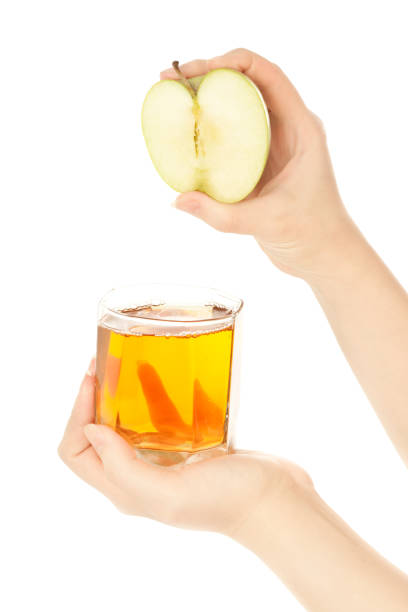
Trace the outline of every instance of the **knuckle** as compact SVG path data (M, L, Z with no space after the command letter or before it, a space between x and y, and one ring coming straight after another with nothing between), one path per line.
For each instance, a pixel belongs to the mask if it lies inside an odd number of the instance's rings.
M231 53L236 55L247 56L253 55L253 52L246 48L242 47L237 47L232 50Z
M316 135L317 136L323 139L326 139L326 132L324 124L320 117L315 114L316 113L310 112L310 117L311 115L313 129Z
M57 452L59 457L63 462L67 464L68 462L68 456L66 446L63 440L59 445L57 449Z
M231 67L233 66L242 71L244 71L247 67L251 65L254 56L253 52L247 49L242 47L238 47L230 50L224 54L216 57L209 61L209 68L211 69L224 66L225 64Z
M75 471L76 459L76 455L72 452L72 448L70 448L69 444L64 440L62 440L57 450L58 455L64 464L68 466L71 470Z
M270 75L278 75L282 74L282 70L281 69L277 64L273 62L269 62L269 67Z

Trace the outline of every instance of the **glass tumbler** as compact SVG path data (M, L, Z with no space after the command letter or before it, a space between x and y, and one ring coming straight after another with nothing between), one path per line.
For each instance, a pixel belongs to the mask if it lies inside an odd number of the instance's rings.
M157 284L140 284L110 291L99 303L95 405L96 423L110 426L128 441L142 458L150 462L165 465L189 462L226 453L232 445L233 422L238 400L239 330L243 301L214 290L198 287Z

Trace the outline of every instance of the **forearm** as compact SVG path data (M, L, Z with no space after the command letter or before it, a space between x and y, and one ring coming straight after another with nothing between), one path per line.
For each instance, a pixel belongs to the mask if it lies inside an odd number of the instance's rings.
M401 456L408 465L408 295L382 261L361 235L356 227L351 224L346 234L342 236L327 255L327 263L330 273L308 279L310 285L322 307L345 355L356 376Z
M239 530L233 537L237 541L260 557L281 579L305 608L310 612L406 612L408 604L408 577L393 566L372 549L325 504L314 490L300 492L295 487L278 501L274 500L260 505L256 513Z

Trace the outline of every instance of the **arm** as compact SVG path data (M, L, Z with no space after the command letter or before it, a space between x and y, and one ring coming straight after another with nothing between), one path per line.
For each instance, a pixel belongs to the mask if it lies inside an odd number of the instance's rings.
M258 555L280 578L309 612L406 612L408 604L408 578L385 560L356 535L318 496L310 479L301 468L286 461L265 455L244 451L185 466L177 471L150 465L138 460L132 448L114 431L101 425L93 425L94 370L84 377L75 406L59 449L61 458L78 475L101 492L125 513L146 517L179 527L212 531L228 536Z
M309 478L298 466L265 455L241 452L171 470L145 464L138 460L131 447L109 428L93 424L94 377L92 369L85 378L59 450L60 456L74 472L100 491L125 513L148 517L180 527L213 531L228 535L258 555L281 579L310 612L404 612L408 604L408 578L387 562L358 537L318 496ZM237 205L223 205L198 192L183 195L175 202L177 207L201 218L220 230L253 234L271 261L281 269L308 281L325 309L354 367L365 371L366 351L364 344L355 343L352 330L362 326L369 337L373 322L361 321L367 313L366 300L376 299L380 304L379 315L387 310L387 303L403 315L401 290L358 233L344 209L337 191L320 122L308 111L294 88L280 70L262 58L243 50L237 50L218 59L190 63L182 70L190 77L212 68L227 66L246 72L261 88L270 113L274 144L263 178L251 198ZM401 331L387 322L374 346L388 352L388 360L401 358L388 335ZM363 305L358 316L349 317L344 289L357 290L359 297L353 306ZM369 366L366 379L357 371L362 383L374 390L371 379L385 365L376 358ZM375 277L390 296L381 302L367 279ZM350 267L342 255L346 249L352 249ZM164 72L164 78L174 78L175 74ZM397 416L386 422L390 429ZM399 376L393 384L401 383Z
M399 453L408 465L408 296L352 222L345 209L338 192L321 122L306 107L293 86L279 68L261 57L246 50L239 49L208 61L200 60L191 62L182 67L185 74L190 77L223 66L242 70L256 83L262 92L270 114L272 135L270 156L261 182L247 200L235 205L218 203L200 192L185 193L176 198L176 207L200 218L221 231L252 234L271 261L282 270L308 282L324 310L345 355ZM162 78L176 78L172 70L162 73Z
M287 491L280 501L279 518L276 517L276 506L271 502L265 503L239 532L235 534L235 539L253 552L272 569L306 609L311 612L405 612L408 605L408 577L384 559L355 533L317 494L315 490L302 490L298 488Z
M404 461L408 466L408 295L378 256L355 228L351 228L347 236L347 245L336 245L333 255L332 273L326 276L307 279L330 323L344 354L391 439Z

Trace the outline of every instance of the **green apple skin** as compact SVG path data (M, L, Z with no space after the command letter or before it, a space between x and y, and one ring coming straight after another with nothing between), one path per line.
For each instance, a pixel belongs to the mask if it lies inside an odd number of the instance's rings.
M201 75L203 76L198 76L188 79L189 82L196 91L197 91L205 75Z
M240 201L251 193L261 178L269 154L270 144L270 132L269 115L261 94L255 84L241 72L229 69L216 69L204 75L189 80L197 94L195 96L180 80L164 80L155 84L146 95L142 110L142 128L147 148L155 168L166 183L178 192L198 190L221 202L232 203Z

